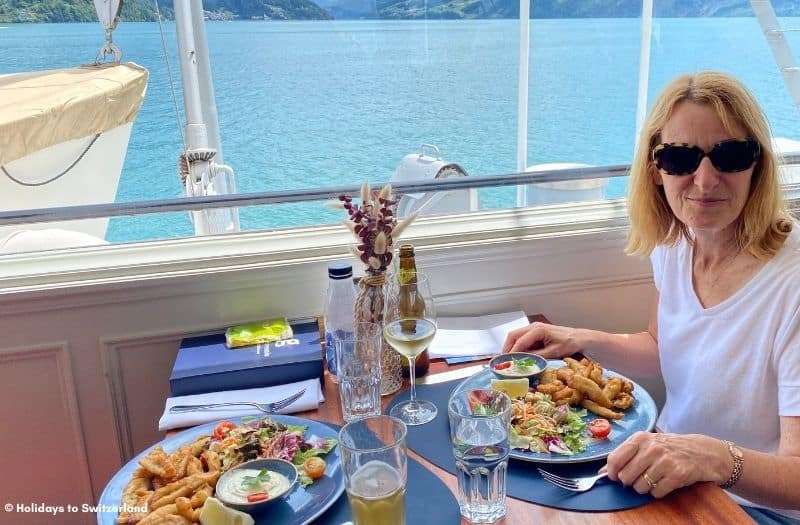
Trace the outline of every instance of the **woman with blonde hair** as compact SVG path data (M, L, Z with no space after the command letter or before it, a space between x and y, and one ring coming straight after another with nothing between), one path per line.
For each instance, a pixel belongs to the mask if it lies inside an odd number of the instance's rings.
M543 346L535 352L550 359L583 352L609 368L641 377L660 373L666 387L666 401L657 421L658 433L635 433L608 457L608 477L658 497L695 482L712 481L721 486L759 523L800 523L800 230L788 215L780 187L777 156L771 147L771 134L765 115L749 91L733 77L715 71L677 77L660 93L643 128L630 175L628 202L630 229L626 253L650 256L657 295L647 330L637 334L616 334L537 323L509 333L503 351L518 351Z

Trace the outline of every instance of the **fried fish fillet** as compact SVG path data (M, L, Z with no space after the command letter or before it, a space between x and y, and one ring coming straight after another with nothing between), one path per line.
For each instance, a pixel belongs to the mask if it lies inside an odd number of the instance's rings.
M610 409L613 408L612 401L605 396L602 389L592 380L586 377L576 374L572 379L569 386L580 391L593 402L599 405Z
M608 408L602 406L596 403L589 399L584 399L581 403L583 407L592 412L602 417L615 420L622 419L624 416L624 414L614 411Z

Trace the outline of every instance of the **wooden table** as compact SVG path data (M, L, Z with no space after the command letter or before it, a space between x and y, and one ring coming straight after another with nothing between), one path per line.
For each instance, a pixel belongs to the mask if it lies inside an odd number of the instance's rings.
M672 493L664 498L637 508L612 512L585 512L567 511L538 505L513 498L507 498L507 515L495 523L499 525L519 525L536 523L559 524L671 525L682 525L689 523L700 525L718 525L755 523L722 489L710 482L698 484ZM326 401L318 409L292 414L301 417L343 425L338 387L330 378L326 370L323 390ZM439 468L409 449L408 453L442 480L455 495L457 491L456 477ZM435 381L438 374L475 366L476 362L449 366L442 360L432 360L429 372L424 379ZM395 394L381 398L384 411ZM531 321L547 322L546 318L540 315L528 316ZM470 525L469 521L462 519L462 525ZM407 379L401 392L409 386Z
M513 498L507 498L507 515L495 523L499 525L518 525L536 523L559 524L682 524L688 523L713 525L755 523L722 489L710 482L698 484L672 493L664 498L637 508L612 512L583 512L567 511L538 505ZM324 391L326 401L316 410L293 414L301 417L340 424L344 423L341 412L338 386L331 381L326 371ZM456 477L429 462L409 449L408 453L441 479L453 493L457 493ZM427 378L433 377L437 374L475 365L475 362L449 366L442 360L432 360ZM382 404L384 411L394 395L382 397ZM530 316L531 320L547 321L542 315ZM462 524L469 525L469 521L462 519ZM408 387L407 379L403 387Z

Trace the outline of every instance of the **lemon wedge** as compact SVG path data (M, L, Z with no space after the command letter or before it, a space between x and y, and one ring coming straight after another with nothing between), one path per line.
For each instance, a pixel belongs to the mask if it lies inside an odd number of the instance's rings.
M212 497L208 497L205 502L199 517L201 525L254 525L254 520L250 515L240 511L226 507L220 501Z
M512 379L491 379L491 386L492 390L504 392L512 399L525 396L528 392L530 386L528 378L516 378Z

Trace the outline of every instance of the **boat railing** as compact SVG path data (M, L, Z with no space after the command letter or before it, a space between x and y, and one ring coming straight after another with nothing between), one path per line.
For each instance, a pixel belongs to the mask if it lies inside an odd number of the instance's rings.
M342 194L359 195L361 186L334 186L327 187L205 196L147 200L117 203L108 203L38 209L16 210L0 212L0 226L86 219L93 218L127 216L182 211L190 211L334 199ZM630 165L611 165L548 170L533 172L519 172L495 175L459 177L398 183L392 186L396 194L459 190L465 189L523 185L539 183L628 176ZM800 166L800 152L782 156L784 166Z

